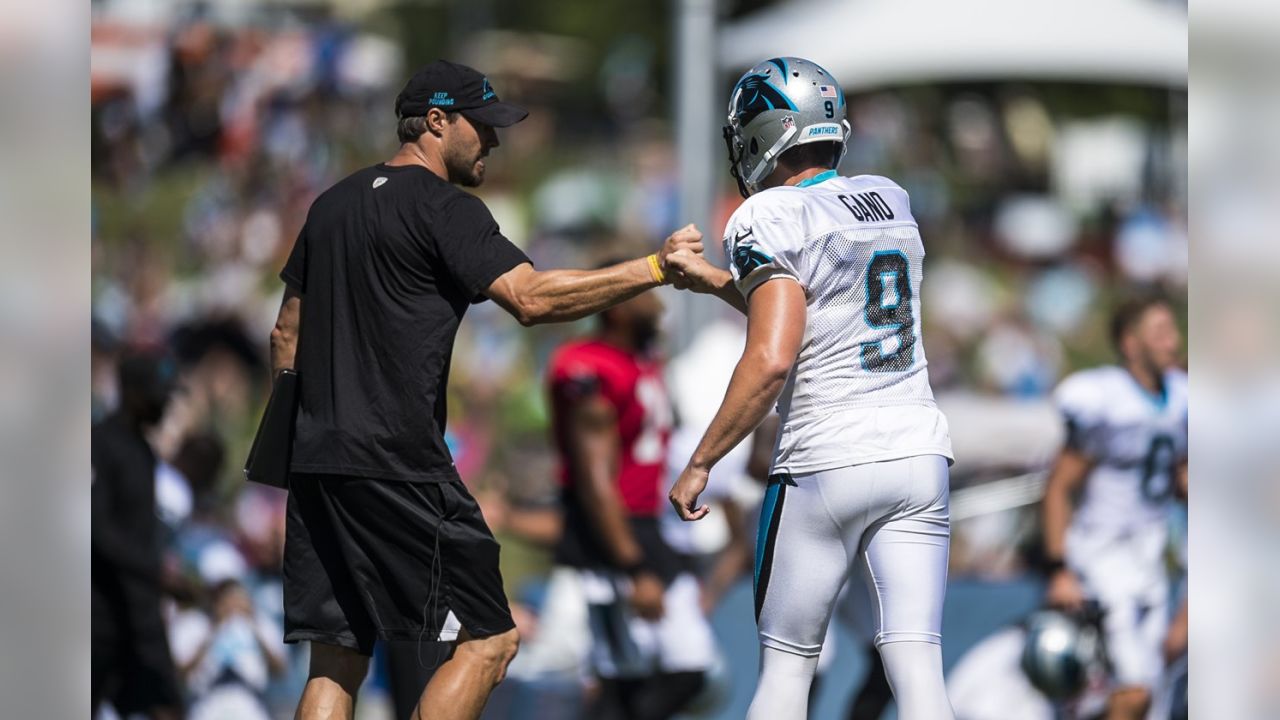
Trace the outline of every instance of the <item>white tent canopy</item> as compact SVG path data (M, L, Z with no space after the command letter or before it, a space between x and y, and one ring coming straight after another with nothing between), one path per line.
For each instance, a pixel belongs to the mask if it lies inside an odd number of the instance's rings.
M815 61L834 74L847 91L921 82L1019 79L1116 82L1175 87L1186 86L1188 19L1185 8L1156 0L915 0L793 0L757 13L724 28L718 38L720 66L734 75L765 59L783 55L801 56Z

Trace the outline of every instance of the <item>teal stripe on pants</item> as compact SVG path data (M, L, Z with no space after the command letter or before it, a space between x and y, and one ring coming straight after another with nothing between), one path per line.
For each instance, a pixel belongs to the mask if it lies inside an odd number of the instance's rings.
M779 482L771 482L767 488L760 513L756 543L753 582L753 591L758 591L761 570L772 519L783 483Z

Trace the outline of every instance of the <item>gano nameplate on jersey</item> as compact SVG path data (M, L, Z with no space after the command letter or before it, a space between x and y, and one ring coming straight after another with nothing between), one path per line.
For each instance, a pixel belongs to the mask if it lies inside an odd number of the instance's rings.
M856 220L866 222L882 222L895 219L895 215L889 203L884 200L878 192L871 191L851 194L840 194L836 196L853 215Z

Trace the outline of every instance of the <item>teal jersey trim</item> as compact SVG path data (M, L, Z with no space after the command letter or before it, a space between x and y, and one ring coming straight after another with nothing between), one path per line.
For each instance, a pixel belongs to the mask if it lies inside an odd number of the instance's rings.
M1134 385L1139 391L1158 411L1163 412L1167 408L1168 402L1168 390L1163 371L1161 377L1161 387L1159 393L1153 393L1140 383L1126 367L1125 372Z
M796 187L801 188L809 187L839 176L836 170L832 169L798 183Z

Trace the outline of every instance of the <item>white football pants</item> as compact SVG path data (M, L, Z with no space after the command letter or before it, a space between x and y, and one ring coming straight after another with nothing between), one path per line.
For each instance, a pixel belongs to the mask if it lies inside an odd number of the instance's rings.
M798 660L819 655L836 599L855 565L862 565L874 615L874 641L882 653L903 720L950 718L941 665L941 621L949 549L948 472L946 459L934 454L856 465L809 474L771 478L761 514L755 566L755 604L760 642L764 646L760 680L750 717L804 717L804 701L816 662ZM903 647L885 648L890 643L906 643Z

